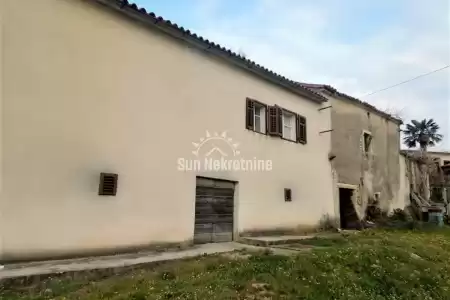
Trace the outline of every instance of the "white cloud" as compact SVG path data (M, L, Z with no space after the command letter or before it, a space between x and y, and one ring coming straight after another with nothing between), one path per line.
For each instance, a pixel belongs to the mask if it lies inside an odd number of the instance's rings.
M358 97L368 93L450 64L450 35L449 2L445 0L436 0L431 3L419 0L380 1L374 2L344 0L340 1L334 0L299 1L291 0L259 0L251 11L236 9L235 14L222 16L219 3L215 0L213 6L209 0L197 0L200 25L195 31L236 51L242 50L249 58L295 80L308 82L329 84L344 92ZM412 82L362 99L384 110L400 112L407 121L414 119L433 118L442 126L442 132L446 137L440 148L450 148L450 68ZM380 15L383 19L374 19L370 12L378 10L383 11ZM384 13L393 17L384 19ZM372 25L375 29L369 30Z

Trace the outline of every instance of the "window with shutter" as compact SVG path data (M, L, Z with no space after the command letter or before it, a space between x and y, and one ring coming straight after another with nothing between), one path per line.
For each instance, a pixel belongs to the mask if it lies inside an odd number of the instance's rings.
M283 109L280 107L276 106L277 110L277 116L278 128L277 126L278 132L278 136L282 137L283 135Z
M267 114L267 106L261 102L248 98L247 97L246 108L246 128L259 133L266 134L267 128L266 124Z
M280 113L279 107L274 106L270 106L268 109L268 133L271 135L275 136L279 136L281 128L280 127L280 120L279 111Z
M306 119L305 117L298 115L297 116L297 142L304 144L308 143L307 142L307 136Z
M254 108L254 131L257 132L261 133L266 134L266 106L260 103L255 103Z
M305 144L307 143L307 139L306 118L286 109L284 109L276 105L272 106L268 106L258 101L248 98L246 99L246 128L253 131L273 136L277 136L290 141Z
M295 142L297 139L295 122L296 124L296 115L293 113L285 110L282 114L282 137L285 139L290 140Z
M248 98L246 100L246 128L250 130L253 130L254 126L254 105L255 105L254 101Z

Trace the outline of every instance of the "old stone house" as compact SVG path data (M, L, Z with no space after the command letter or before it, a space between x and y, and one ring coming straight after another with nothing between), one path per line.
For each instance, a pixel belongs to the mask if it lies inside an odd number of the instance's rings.
M428 154L431 158L433 160L434 166L432 170L430 181L431 196L431 200L437 202L444 202L450 205L450 152L446 151L429 151Z
M339 104L329 95L316 93L206 39L123 0L1 0L0 5L0 109L0 260L26 259L121 251L159 244L226 241L234 240L246 232L317 226L324 215L335 216L333 197L333 179L328 155L332 152L330 135L325 132L330 128L331 110L326 109L329 100L336 109L342 104L343 112L333 111L334 121L353 131L348 136L335 128L333 140L341 184L354 189L363 208L368 198L379 192L380 199L389 201L395 188L386 183L397 171L380 167L392 159L384 151L399 146L392 140L397 134L397 122L371 111L372 117L352 102ZM362 140L364 132L352 126L364 127L373 136L368 165L362 170L367 155L354 148L349 154L340 139ZM369 187L368 192L360 195L360 187Z
M401 186L400 161L399 153L400 147L400 127L402 121L384 112L365 102L343 93L328 85L312 84L302 84L306 87L321 94L328 99L331 112L331 129L330 133L332 142L330 158L336 173L337 189L335 193L336 205L339 209L340 223L342 227L350 227L366 216L368 206L373 205L379 207L382 211L389 212L396 208L405 208L403 188Z
M434 202L443 202L450 203L450 179L448 175L448 168L450 168L450 152L444 151L427 151L427 171L429 174L429 181L428 185L427 198ZM417 150L405 150L401 152L407 156L411 158L418 157L424 154Z

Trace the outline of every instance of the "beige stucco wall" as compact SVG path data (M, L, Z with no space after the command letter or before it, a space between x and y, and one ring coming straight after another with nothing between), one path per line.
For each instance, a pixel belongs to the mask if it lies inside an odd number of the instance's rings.
M318 111L319 105L184 45L91 3L77 0L3 0L4 21L3 68L3 183L0 226L3 240L2 259L33 257L151 244L158 242L178 242L192 239L194 228L195 178L200 175L237 181L235 226L238 232L316 224L324 214L334 215L332 179L328 155L330 148L330 135L318 133L330 128L330 110ZM204 136L206 131L225 132L239 144L240 157L273 160L272 172L237 172L233 171L205 174L177 171L177 158L193 158L193 143ZM308 117L308 142L305 146L245 130L245 97L251 97L267 104L276 104ZM120 177L117 197L97 196L99 172L117 172ZM283 188L292 188L293 202L284 202Z
M4 2L0 0L0 220L2 220L2 216L3 214L1 197L2 193L3 173L3 142L2 144L3 138L3 97L3 70L4 72L3 63L3 25L4 17L3 19L4 9ZM4 230L2 226L0 226L0 254L2 249L3 241L3 230Z

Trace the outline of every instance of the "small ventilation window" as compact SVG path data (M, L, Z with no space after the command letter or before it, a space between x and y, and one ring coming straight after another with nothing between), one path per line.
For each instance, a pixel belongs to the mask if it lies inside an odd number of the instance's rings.
M101 173L100 176L99 195L111 196L115 196L117 191L118 174L108 173Z
M363 149L365 154L369 154L371 151L372 136L371 133L367 132L363 132Z
M291 189L287 188L285 188L284 191L284 196L285 202L291 202L292 200L292 193Z

